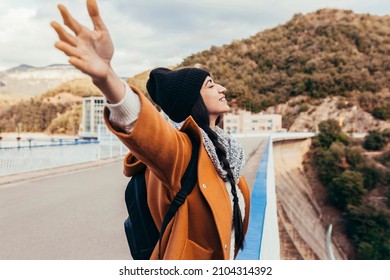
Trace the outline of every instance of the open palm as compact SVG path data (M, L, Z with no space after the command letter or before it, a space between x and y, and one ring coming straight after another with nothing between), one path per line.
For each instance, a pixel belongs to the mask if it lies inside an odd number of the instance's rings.
M57 22L50 23L57 33L60 39L54 46L65 53L69 58L69 62L77 68L88 75L94 80L101 80L105 78L110 68L110 64L114 51L113 44L108 31L100 16L97 4L95 0L87 0L87 8L94 27L94 31L89 29L74 19L65 6L61 5L58 6L62 16L65 25L69 27L75 34L72 34L67 31Z

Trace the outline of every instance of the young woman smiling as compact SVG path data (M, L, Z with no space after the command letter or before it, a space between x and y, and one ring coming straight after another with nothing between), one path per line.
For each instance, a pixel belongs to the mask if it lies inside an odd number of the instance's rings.
M96 0L87 0L87 8L95 29L91 30L75 20L63 4L58 6L65 24L73 33L67 32L57 21L51 24L59 36L59 41L54 45L69 57L69 62L77 68L91 77L95 85L103 92L107 100L104 114L107 126L131 151L125 158L124 173L130 177L142 165L146 165L147 199L150 210L157 227L161 227L162 221L173 198L180 188L180 181L190 160L193 142L199 145L197 184L168 226L161 242L161 259L233 259L237 256L238 250L243 248L245 234L247 230L250 206L248 185L242 175L245 160L243 149L239 143L217 126L221 116L230 110L225 94L227 89L214 81L207 71L197 68L187 68L172 70L165 68L157 68L151 71L147 85L147 89L154 102L159 105L174 123L174 126L165 120L150 101L136 88L123 83L112 68L110 63L114 52L114 48L108 31L100 16ZM158 244L152 254L151 259L158 259Z

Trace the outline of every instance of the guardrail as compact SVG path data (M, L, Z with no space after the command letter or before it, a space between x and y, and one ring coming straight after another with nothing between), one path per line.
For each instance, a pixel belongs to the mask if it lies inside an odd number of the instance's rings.
M20 173L40 170L68 165L81 163L122 156L127 153L128 149L111 133L105 132L99 134L100 138L87 140L83 139L39 139L35 140L31 138L27 139L22 139L17 142L13 141L12 145L3 138L0 148L0 176L10 175Z
M246 237L246 241L244 250L239 252L237 259L242 260L257 260L261 259L268 260L276 260L280 259L280 248L279 231L277 213L277 205L275 183L274 163L273 156L273 142L278 141L310 138L315 136L315 133L297 133L279 132L277 133L267 133L261 134L269 137L267 144L258 169L251 196L251 206L249 226Z
M240 260L253 260L260 259L264 229L266 207L267 205L267 177L269 177L267 174L269 162L269 152L272 151L272 144L269 137L266 145L257 173L252 192L251 199L251 205L248 231L246 236L244 250L239 252L237 259Z

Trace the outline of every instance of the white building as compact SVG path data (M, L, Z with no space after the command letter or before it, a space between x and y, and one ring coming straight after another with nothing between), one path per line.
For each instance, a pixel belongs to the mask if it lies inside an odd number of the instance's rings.
M282 130L282 116L278 114L252 114L251 112L243 110L234 110L236 113L229 113L224 115L223 120L223 129L229 133L244 133L273 132ZM83 138L98 138L98 129L100 124L101 129L107 130L104 123L103 112L105 99L101 96L90 96L88 97L83 97L82 106L82 121L79 130L79 136ZM168 119L163 113L164 118Z
M96 96L90 96L88 97L83 97L82 106L82 121L80 125L79 132L79 136L83 138L98 138L98 125L104 125L103 112L104 104L105 100L104 97Z
M229 113L224 115L223 120L223 125L225 132L232 133L269 132L282 131L282 116L279 114L264 114L260 113L256 114L252 114L251 112L244 110L237 110L237 113Z

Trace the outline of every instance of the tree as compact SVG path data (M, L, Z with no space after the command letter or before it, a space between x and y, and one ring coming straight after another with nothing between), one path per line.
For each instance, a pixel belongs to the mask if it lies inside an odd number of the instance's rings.
M375 107L372 113L372 114L375 118L383 120L387 120L390 119L390 103L388 102L386 102L386 103L379 107Z
M371 259L386 260L390 259L390 220L388 215L381 211L379 211L370 206L363 205L358 207L349 205L347 213L347 233L348 235L356 246L357 250L357 259Z
M369 131L368 135L364 138L363 147L368 150L371 150L376 151L380 150L385 146L386 142L385 138L384 138L380 132L376 131Z
M364 184L364 179L363 175L359 172L349 170L345 170L340 176L333 178L333 179L328 187L329 190L328 195L329 200L338 208L343 211L347 210L348 205L353 205L358 206L361 204L362 198L365 193Z
M336 140L341 132L341 129L337 121L333 119L329 119L331 120L322 121L319 125L319 131L318 138L322 147L327 148L329 148L332 143Z
M382 171L377 168L372 164L365 163L359 170L363 175L364 177L364 185L365 189L370 190L374 189L375 188L380 184L382 180L384 175Z
M351 167L355 169L359 167L364 163L365 159L363 155L363 151L365 151L360 147L354 147L346 149L346 157L348 162L351 166Z
M320 147L316 149L315 155L318 167L318 174L319 178L324 185L329 186L332 181L334 177L338 177L343 171L343 169L340 165L341 159L344 155L339 153L338 149L331 149L325 150Z

